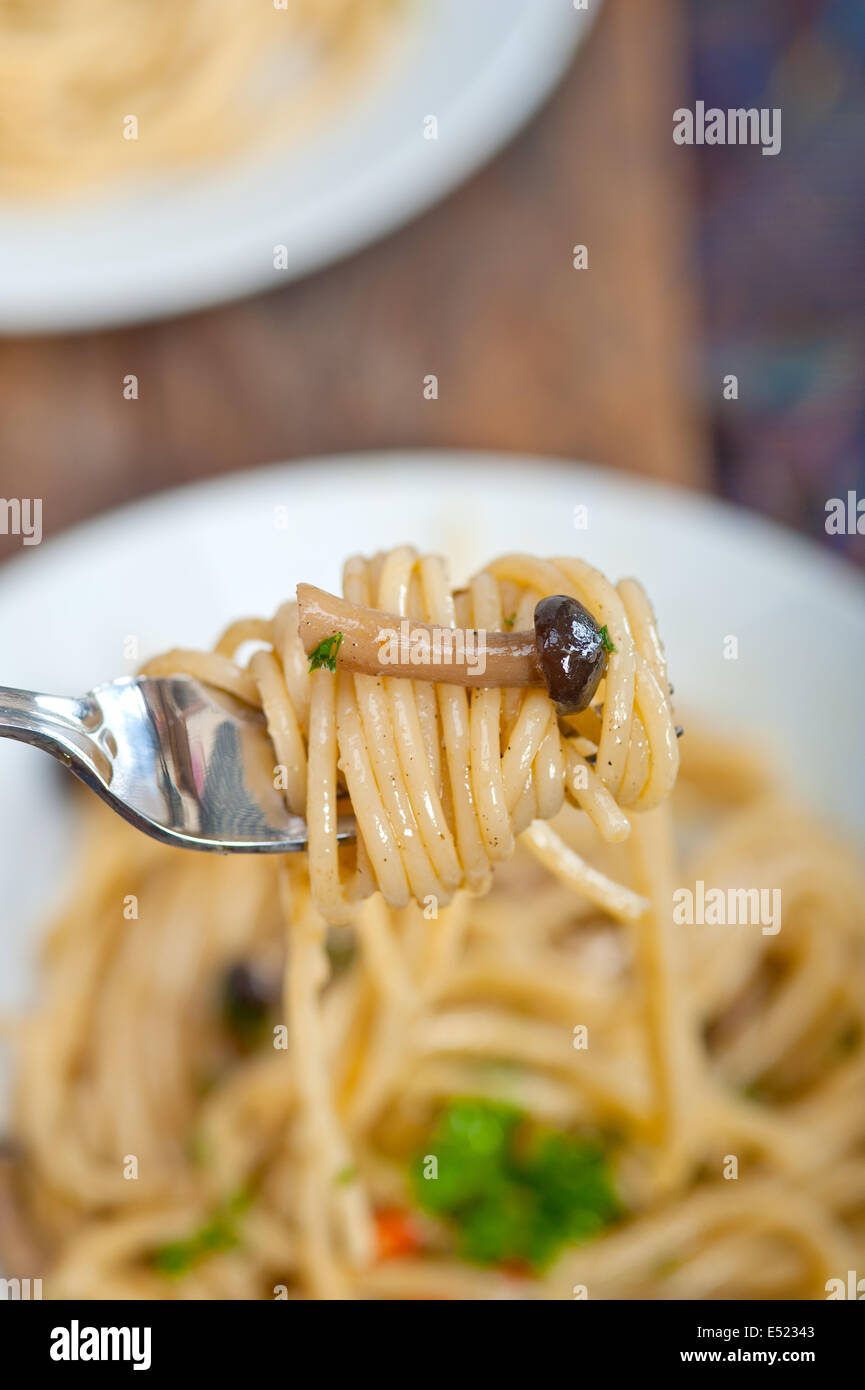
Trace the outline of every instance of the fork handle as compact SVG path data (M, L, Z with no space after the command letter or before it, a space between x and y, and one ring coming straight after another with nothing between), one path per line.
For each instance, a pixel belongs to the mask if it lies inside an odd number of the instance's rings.
M92 734L101 723L96 703L89 698L62 697L0 686L0 736L33 745L49 753L77 771L86 770L101 779L109 768L108 760Z

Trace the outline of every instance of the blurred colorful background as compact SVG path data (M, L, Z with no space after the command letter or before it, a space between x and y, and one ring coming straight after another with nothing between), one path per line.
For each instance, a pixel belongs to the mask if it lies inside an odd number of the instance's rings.
M733 146L703 147L696 162L701 274L702 404L709 427L714 484L724 495L768 514L865 561L865 537L825 534L825 499L865 493L865 131L865 7L857 0L691 0L686 12L690 33L692 91L710 106L782 108L784 142L779 157L754 158L754 150ZM740 394L735 406L721 399L716 384L728 370L739 374Z

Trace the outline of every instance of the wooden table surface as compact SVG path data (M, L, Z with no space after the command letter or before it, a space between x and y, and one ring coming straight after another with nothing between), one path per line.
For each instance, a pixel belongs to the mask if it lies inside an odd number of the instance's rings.
M684 54L677 0L607 0L590 37L547 107L504 153L441 205L370 249L294 285L215 310L145 327L87 335L0 342L0 491L4 497L42 497L45 536L113 505L161 488L270 461L343 450L401 446L464 446L569 456L702 487L708 481L706 440L690 392L694 331L688 154L671 139L671 118L684 87ZM124 400L121 384L129 372L139 377L139 400ZM439 400L424 400L422 379L430 373L439 377ZM572 246L587 245L589 269L573 269ZM0 536L0 557L19 552L20 539Z

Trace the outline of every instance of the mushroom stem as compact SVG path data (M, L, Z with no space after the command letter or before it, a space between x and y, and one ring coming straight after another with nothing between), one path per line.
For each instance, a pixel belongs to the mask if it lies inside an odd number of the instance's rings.
M324 641L340 632L343 638L336 653L336 666L347 671L375 675L385 675L475 687L511 687L544 686L545 682L538 665L535 631L529 630L514 633L440 627L379 610L361 607L309 584L297 586L299 636L308 655Z

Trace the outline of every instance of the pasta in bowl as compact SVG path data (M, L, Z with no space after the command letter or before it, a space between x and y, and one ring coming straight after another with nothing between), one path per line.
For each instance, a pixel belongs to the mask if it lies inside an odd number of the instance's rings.
M454 592L442 561L403 548L346 566L342 610L314 598L324 623L363 621L362 609L465 633L522 634L551 594L578 601L606 635L604 669L587 707L563 716L542 684L466 685L423 667L424 680L341 665L350 644L342 630L302 634L313 596L304 590L271 621L246 620L231 626L210 653L172 652L147 664L151 674L189 672L263 707L286 797L310 821L309 859L199 857L156 845L92 807L91 847L76 894L48 940L43 1003L21 1028L15 1132L25 1154L22 1206L49 1259L48 1293L68 1297L342 1298L823 1297L828 1281L861 1259L865 1165L862 878L848 851L781 798L759 755L687 727L682 766L662 647L648 600L634 580L614 585L581 561L505 556ZM359 822L356 851L337 850L330 832L340 799L348 798Z

